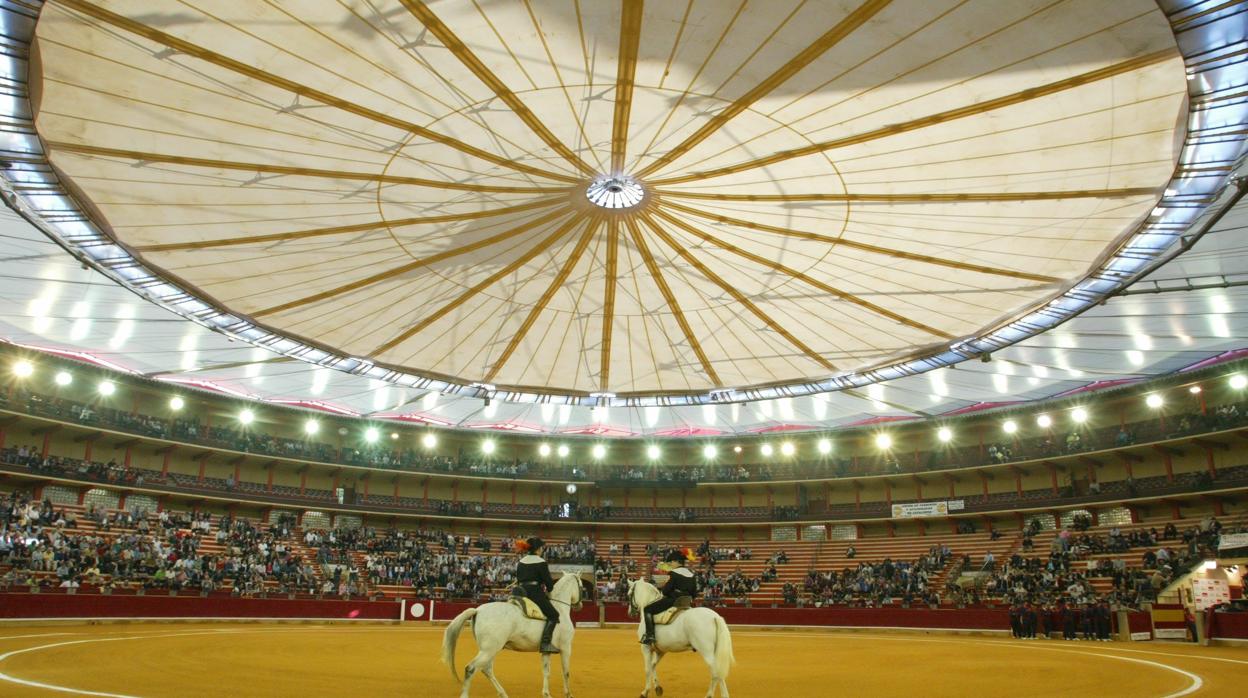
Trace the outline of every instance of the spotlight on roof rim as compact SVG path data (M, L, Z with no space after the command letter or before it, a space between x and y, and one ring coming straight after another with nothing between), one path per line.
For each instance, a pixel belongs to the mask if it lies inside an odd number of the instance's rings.
M567 445L562 444L558 446L556 451L558 456L561 458L567 457L571 451Z
M591 453L594 458L599 460L605 457L606 453L606 446L600 443L594 445L591 450Z
M378 441L380 437L380 433L378 429L374 427L370 427L365 430L364 437L366 442L370 443L374 443Z
M647 457L651 460L658 460L661 454L661 450L659 446L654 444L652 444L647 447L646 451Z
M179 396L173 396L169 402L169 407L174 411L181 410L185 406L185 402L183 398Z
M716 458L718 452L716 447L713 445L707 445L703 447L703 457L708 460Z
M1146 398L1146 405L1152 408L1158 408L1162 406L1164 402L1164 400L1160 394L1154 393L1149 393Z
M787 441L782 443L780 448L781 452L784 456L790 456L794 455L795 451L795 447L793 443Z
M253 423L255 418L254 412L249 409L243 409L238 416L238 421L243 424L246 425Z
M1202 392L1202 387L1198 385L1194 385L1189 388L1189 393L1194 394L1198 394Z
M1018 426L1016 422L1012 420L1007 420L1002 424L1002 428L1005 433L1009 434L1013 434L1017 432Z
M1052 419L1049 415L1045 414L1041 414L1036 418L1037 425L1041 428L1049 428L1052 424Z
M1071 417L1074 422L1079 423L1083 423L1087 421L1088 417L1088 413L1084 407L1077 407L1071 411Z
M765 443L760 446L760 452L762 456L766 457L770 457L773 453L773 448L770 443Z
M551 449L550 445L546 443L539 444L538 452L541 457L548 457L551 453Z
M73 378L72 374L66 371L60 371L55 375L54 382L59 386L66 386L72 383Z
M110 396L114 394L116 390L116 385L110 381L102 381L98 387L98 392L104 396Z
M314 419L308 419L304 425L304 433L310 435L316 434L319 430L320 426L318 421Z
M886 433L878 433L875 438L875 443L878 448L882 450L887 450L891 448L893 443L891 436Z
M1230 377L1229 384L1234 389L1242 389L1248 386L1248 376L1241 374L1235 374Z
M492 454L496 449L496 444L494 440L490 439L486 439L481 446L482 451L486 454Z
M817 443L817 448L820 454L827 455L832 451L832 446L831 442L827 439L820 439Z
M421 443L427 449L433 449L437 444L437 436L432 433L427 433L422 436Z
M24 360L19 360L13 364L12 371L14 375L20 378L28 377L32 375L34 371L34 366L30 361Z

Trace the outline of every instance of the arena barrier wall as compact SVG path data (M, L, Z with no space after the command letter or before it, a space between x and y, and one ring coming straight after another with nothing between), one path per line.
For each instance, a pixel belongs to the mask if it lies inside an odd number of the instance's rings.
M400 604L396 601L289 599L266 599L199 596L70 594L56 593L2 593L0 597L0 619L81 619L114 618L157 619L172 618L363 620L382 620L397 621L400 617Z
M830 608L718 608L717 610L730 625L790 627L883 628L951 630L983 630L1009 632L1008 612L1003 609L966 609L888 608L876 609ZM438 602L433 611L433 620L449 621L472 604ZM627 607L621 604L613 604L605 607L603 617L606 623L636 623L637 619L627 617ZM598 607L586 605L582 610L573 614L574 622L596 622L599 618Z
M1214 612L1210 614L1208 636L1213 639L1248 640L1248 613Z

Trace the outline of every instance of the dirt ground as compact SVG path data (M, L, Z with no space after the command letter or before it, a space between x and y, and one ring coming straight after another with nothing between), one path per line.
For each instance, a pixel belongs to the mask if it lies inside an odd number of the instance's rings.
M0 627L0 696L89 695L135 697L330 695L457 697L459 688L438 658L442 627L395 625L134 623L93 625L25 625ZM897 633L767 631L739 628L733 632L736 661L728 682L733 697L861 695L986 696L1133 696L1238 695L1248 683L1248 648L1204 648L1168 643L1072 642ZM572 694L585 698L638 696L644 677L634 629L578 629L572 663ZM696 654L669 655L659 667L666 698L703 697L710 679L705 665ZM504 652L496 662L495 673L512 698L540 697L540 665L537 655ZM458 644L458 670L476 653L470 632ZM472 686L473 697L493 697L496 693L482 676ZM557 660L552 665L552 694L563 695Z

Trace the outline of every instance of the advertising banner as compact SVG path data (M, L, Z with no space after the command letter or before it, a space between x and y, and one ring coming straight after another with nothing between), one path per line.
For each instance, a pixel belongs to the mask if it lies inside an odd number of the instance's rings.
M892 504L892 518L911 518L941 516L945 516L952 510L959 510L964 508L964 500L920 502Z

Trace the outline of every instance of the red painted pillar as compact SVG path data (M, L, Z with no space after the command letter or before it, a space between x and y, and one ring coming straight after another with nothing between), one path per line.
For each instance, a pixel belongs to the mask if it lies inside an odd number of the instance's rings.
M81 506L85 503L85 496L89 488L83 487L78 490L77 504Z
M172 447L164 451L162 463L162 469L161 471L162 479L167 477L173 448Z
M300 494L301 496L305 494L306 490L307 472L306 466L301 473L300 482Z
M713 511L715 508L715 487L708 488L709 496L709 508Z
M1051 488L1053 493L1057 494L1059 490L1056 469L1055 465L1049 464L1048 466L1051 482Z
M893 523L891 520L885 521L886 525L887 533L888 537L895 537L895 528Z
M426 504L428 503L429 484L429 480L430 479L426 478L423 485L422 501Z
M948 481L949 488L948 493L948 497L952 500L955 496L955 485L954 480L950 479Z
M1218 498L1212 500L1213 511L1215 515L1220 516L1224 516L1225 512L1222 500Z
M1021 477L1021 470L1016 469L1014 470L1016 489L1017 495L1022 498L1023 492Z
M510 502L512 505L516 505L516 484L513 482L510 487L510 493L511 497Z
M886 500L887 505L891 508L892 502L892 490L891 483L885 479L884 484L885 488Z
M199 465L197 481L201 483L205 480L206 467L206 463L209 457L204 457L199 459Z
M124 466L127 470L131 467L132 463L133 446L127 445L124 452ZM2 447L2 442L0 442L0 447Z
M83 460L90 462L92 458L93 448L93 440L88 440L86 441Z
M743 489L740 487L737 488L738 498L738 512L742 513L744 508L743 501Z
M241 461L235 461L233 476L236 487L241 483Z
M860 511L861 507L861 488L856 486L854 487L855 505L855 509Z
M1173 483L1174 479L1172 462L1172 458L1170 453L1164 449L1160 449L1163 458L1163 462L1168 483Z
M979 472L981 480L983 496L987 497L989 493L988 483L988 479L983 472Z
M127 497L127 493L123 491L119 495L119 497L117 509L120 511L124 511Z
M452 483L452 503L458 503L458 497L459 481L455 479Z
M488 500L488 490L489 480L484 480L482 487L482 498L481 502L483 507L487 504ZM397 478L396 480L396 502L397 500Z
M1062 524L1060 514L1056 512L1052 512L1055 528L1059 530L1062 528Z
M396 505L400 500L401 496L400 487L400 479L396 477L394 481L393 492L393 498ZM484 496L483 496L483 507L485 503Z
M0 449L3 449L5 445L7 437L7 431L2 427L0 427Z
M922 500L923 498L922 485L921 481L916 479L915 483L916 489L916 500Z
M369 496L370 492L371 477L366 477L362 480L364 487L363 491L363 495L366 499Z
M1180 505L1175 501L1171 501L1171 509L1172 519L1177 520L1182 519Z
M271 464L267 469L266 491L271 493L273 489L273 485L274 475L275 466Z
M341 471L336 470L334 473L332 483L332 489L336 491L340 486Z
M1217 474L1213 452L1212 448L1205 446L1204 448L1206 456L1206 461L1208 473L1212 477L1216 477Z
M41 458L47 458L50 448L51 432L44 432L41 453Z

